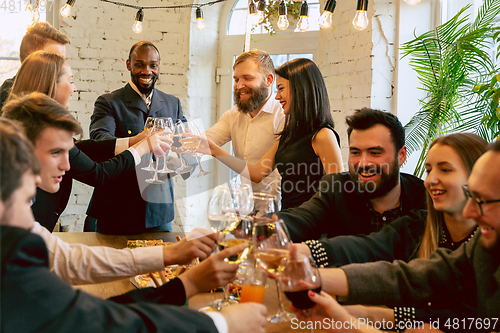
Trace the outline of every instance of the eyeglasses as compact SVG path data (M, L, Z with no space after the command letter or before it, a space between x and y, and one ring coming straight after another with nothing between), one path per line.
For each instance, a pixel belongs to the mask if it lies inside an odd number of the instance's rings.
M486 204L500 202L500 199L496 200L490 200L484 201L476 197L471 194L468 188L468 185L464 185L462 186L464 194L467 199L471 198L473 202L476 207L476 211L478 207L481 217L483 214L482 204Z

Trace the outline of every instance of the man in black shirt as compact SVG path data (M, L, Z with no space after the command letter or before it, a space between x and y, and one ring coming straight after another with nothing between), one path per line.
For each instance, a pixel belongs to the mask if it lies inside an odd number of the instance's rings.
M415 209L425 209L425 189L421 180L411 175L400 173L400 168L406 159L406 148L404 144L404 129L396 116L382 111L364 108L347 118L349 143L349 172L327 175L321 180L318 192L308 201L298 207L281 211L278 216L285 221L293 242L299 242L318 239L325 235L331 237L342 235L365 234L378 231L385 225ZM308 245L311 249L318 263L321 264L321 253L316 255L318 243L314 241L308 241Z

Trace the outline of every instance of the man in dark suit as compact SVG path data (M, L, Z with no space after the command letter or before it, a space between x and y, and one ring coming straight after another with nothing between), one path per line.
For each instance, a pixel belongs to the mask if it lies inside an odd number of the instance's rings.
M157 49L151 42L138 42L131 48L126 65L131 74L131 79L126 86L111 93L102 95L97 99L90 126L90 135L92 139L120 138L134 136L143 129L147 117L170 117L175 121L186 121L178 98L164 93L154 87L159 75L160 57ZM172 231L171 221L174 217L174 203L173 182L169 177L165 180L165 184L145 184L145 179L150 177L149 173L137 168L136 175L130 175L124 180L109 182L103 186L95 189L87 214L97 219L97 231L109 234L132 234L159 231Z
M0 236L1 252L0 331L7 332L143 332L264 332L266 311L263 305L251 303L229 307L219 313L205 314L184 308L165 304L169 297L162 290L167 284L157 289L150 288L135 290L108 300L103 300L74 289L48 270L47 250L43 239L30 232L34 220L28 203L35 193L36 184L41 180L39 174L40 168L32 146L28 141L19 127L9 120L0 118Z

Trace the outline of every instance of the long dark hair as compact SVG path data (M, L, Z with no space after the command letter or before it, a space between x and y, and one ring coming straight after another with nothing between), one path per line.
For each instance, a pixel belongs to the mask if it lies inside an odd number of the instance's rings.
M303 58L298 58L288 62L276 69L276 74L289 81L290 97L290 112L286 118L283 130L280 134L285 138L285 142L297 140L299 138L317 131L321 127L325 125L330 125L333 129L334 125L330 110L329 100L327 90L321 73L319 69L313 61Z

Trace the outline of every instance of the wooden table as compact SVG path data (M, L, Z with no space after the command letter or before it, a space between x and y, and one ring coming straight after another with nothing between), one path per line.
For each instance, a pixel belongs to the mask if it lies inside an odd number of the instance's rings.
M176 242L176 235L183 237L183 233L155 233L123 236L115 235L108 235L92 232L55 232L52 234L69 243L80 243L92 246L107 246L115 248L124 248L127 244L127 240L140 239L162 239L169 242ZM94 296L102 298L107 298L125 293L135 289L129 279L116 280L117 281L98 284L79 286L74 286ZM263 303L268 308L268 314L273 314L277 312L278 304L276 288L274 281L269 281L269 286L266 290ZM189 299L189 308L196 310L206 306L209 302L213 300L213 296L209 293L203 293L194 296ZM278 324L268 324L266 328L266 332L309 332L308 330L292 329L290 323L282 323ZM289 303L284 295L285 304ZM223 294L219 294L217 298L221 298ZM316 329L315 332L320 332Z

